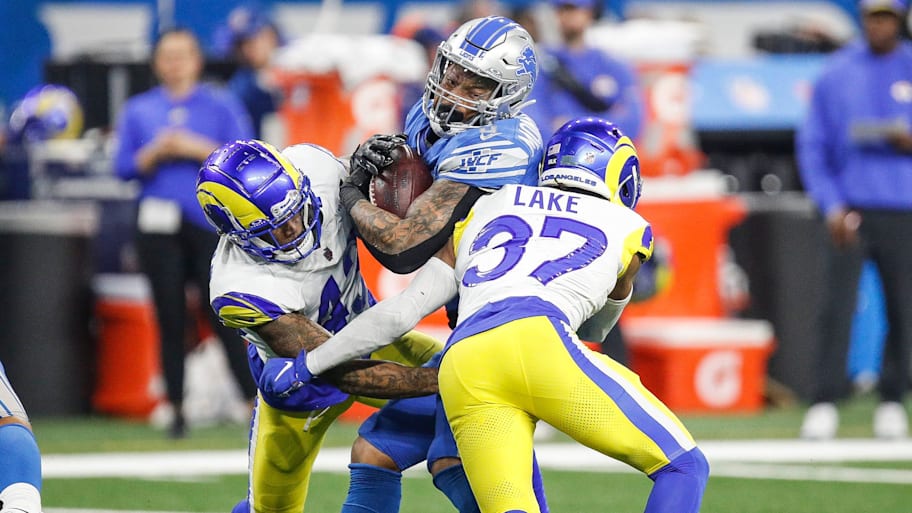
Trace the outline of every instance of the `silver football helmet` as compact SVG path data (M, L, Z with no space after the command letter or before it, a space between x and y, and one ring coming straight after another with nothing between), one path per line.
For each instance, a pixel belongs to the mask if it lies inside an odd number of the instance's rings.
M429 73L423 97L423 111L430 121L432 129L440 136L451 135L462 131L469 127L488 124L497 119L512 117L518 113L531 90L538 75L538 68L533 39L527 31L512 20L499 16L489 16L468 21L457 29L438 47L434 64ZM490 91L468 96L459 94L453 84L454 71L475 76L478 92L490 87ZM467 117L459 109L478 112Z

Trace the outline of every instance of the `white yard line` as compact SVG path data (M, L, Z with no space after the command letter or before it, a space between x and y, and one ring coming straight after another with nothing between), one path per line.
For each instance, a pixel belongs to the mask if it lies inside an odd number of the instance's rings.
M912 484L912 471L895 469L853 468L826 466L801 466L782 464L731 463L721 463L712 467L711 476L753 479L790 480L834 482L905 484Z
M861 482L912 483L912 471L902 470L821 467L816 464L861 461L912 461L912 440L889 442L875 440L853 439L824 442L810 442L798 440L708 441L700 444L711 464L713 476L724 477ZM246 474L246 450L221 451L193 451L48 455L43 456L43 472L45 478L120 477L133 478L182 478ZM607 472L634 472L631 468L579 445L567 443L554 444L539 444L536 449L538 460L543 468L563 470L577 470ZM326 448L321 451L315 463L314 471L346 473L350 450L346 448ZM410 470L406 475L423 476L426 468L421 464Z
M185 512L153 511L141 510L121 510L99 509L77 508L47 508L43 508L43 513L187 513Z

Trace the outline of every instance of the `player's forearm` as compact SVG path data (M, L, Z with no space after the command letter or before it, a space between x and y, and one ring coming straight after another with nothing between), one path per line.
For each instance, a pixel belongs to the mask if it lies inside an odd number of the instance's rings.
M384 399L390 399L423 396L437 393L437 369L430 367L414 368L391 362L372 360L354 360L344 363L324 374L327 379L341 390L349 394Z
M290 313L281 316L273 321L256 328L257 333L264 339L277 356L289 358L294 358L302 349L313 350L320 344L329 339L330 335L324 328L305 316L297 313Z
M395 255L417 246L428 238L445 225L445 222L434 219L428 220L421 218L402 219L365 201L360 201L351 209L351 216L358 230L359 235L366 241L384 253ZM439 225L438 230L428 233L435 225Z
M395 255L413 248L437 235L449 225L455 208L471 188L467 185L440 179L420 196L415 201L409 208L407 217L404 219L364 201L357 202L349 212L362 238L384 253Z
M397 295L383 300L357 317L338 333L320 346L309 353L307 357L307 366L312 374L318 375L343 362L372 352L385 346L415 327L424 317L437 310L453 297L457 293L456 281L451 267L438 258L431 258L415 276L407 288Z

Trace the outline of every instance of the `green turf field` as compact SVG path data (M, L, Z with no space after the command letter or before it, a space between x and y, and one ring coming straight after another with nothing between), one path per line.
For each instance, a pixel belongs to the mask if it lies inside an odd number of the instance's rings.
M701 511L705 513L886 513L911 511L912 487L912 458L885 457L880 461L839 461L839 444L820 444L820 456L798 457L796 461L742 462L730 460L711 461L713 471ZM46 513L100 510L191 512L227 512L244 494L247 479L236 470L224 475L158 475L142 477L46 477L43 493ZM193 429L189 438L175 442L164 438L162 433L142 423L106 418L38 419L33 420L42 452L49 458L81 458L92 453L113 456L128 452L138 459L165 452L166 459L193 451L214 451L206 454L241 454L245 447L246 426L232 425ZM544 472L550 506L555 513L608 511L619 513L642 511L651 483L646 477L619 469L591 472L546 468ZM697 439L714 449L720 441L778 440L788 443L796 436L803 409L774 409L755 416L682 416ZM402 512L430 513L455 511L420 470L404 478ZM319 471L313 476L307 511L338 512L347 488L347 475L340 471ZM870 417L874 404L869 398L854 401L843 408L840 435L851 445L871 436ZM340 422L330 432L326 451L342 454L355 436L355 425ZM567 443L567 439L559 436L547 442ZM906 450L911 442L905 441L894 446ZM801 446L812 451L819 446Z

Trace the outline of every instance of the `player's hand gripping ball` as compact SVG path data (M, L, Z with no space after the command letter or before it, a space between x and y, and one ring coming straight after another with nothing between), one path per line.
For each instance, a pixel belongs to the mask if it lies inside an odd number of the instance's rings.
M375 205L404 219L413 200L430 187L433 181L429 168L415 150L411 148L406 144L400 144L391 150L392 163L381 169L379 174L371 178L369 189L369 200Z
M347 183L357 188L364 196L368 195L370 180L393 162L392 153L393 149L406 142L405 134L375 134L357 147L349 159L350 174L346 179Z

